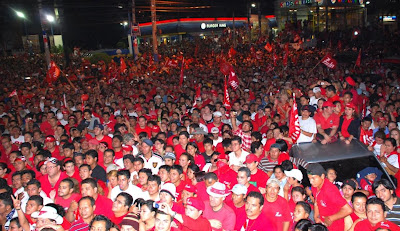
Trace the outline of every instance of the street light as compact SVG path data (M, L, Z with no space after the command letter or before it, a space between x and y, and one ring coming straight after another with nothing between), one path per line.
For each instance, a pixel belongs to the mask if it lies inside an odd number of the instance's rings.
M256 6L255 2L254 4L253 2L251 5L252 8L255 8Z
M24 19L26 18L23 12L17 11L15 11L17 16Z
M49 23L50 23L51 31L52 36L54 36L53 28L53 24L55 21L55 20L54 16L50 15L46 15L46 18Z

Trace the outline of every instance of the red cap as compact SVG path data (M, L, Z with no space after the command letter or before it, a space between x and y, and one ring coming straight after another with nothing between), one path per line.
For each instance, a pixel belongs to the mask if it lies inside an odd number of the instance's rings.
M352 78L349 76L345 78L345 81L350 85L354 87L355 85L356 87L356 82L352 79L354 78Z
M356 108L355 104L351 102L349 103L348 103L344 106L350 108L351 108L355 110Z
M46 138L44 142L55 142L56 140L54 137L50 136L46 137Z
M26 160L25 156L20 156L16 158L14 162L18 161L22 161L25 162Z
M189 197L187 200L187 205L193 206L195 208L199 210L200 210L204 211L205 207L205 205L203 201L199 198L195 197Z
M133 150L132 146L123 145L122 147L123 151L125 151L132 152Z
M380 117L379 116L378 121L387 121L385 117Z
M323 107L334 107L333 103L329 101L325 101L322 106Z
M196 186L190 184L186 184L184 188L184 190L186 190L188 192L193 193L197 193L197 189Z
M229 156L224 153L220 153L222 154L218 155L218 159L220 160L224 160L222 159L227 160L229 161Z
M245 162L243 163L245 164L254 163L252 162L257 162L259 161L257 156L254 154L249 154L246 158Z
M89 139L89 144L99 145L101 143L96 139L95 138L90 140Z
M161 131L159 126L158 125L154 125L151 129L153 133L154 132L157 133Z

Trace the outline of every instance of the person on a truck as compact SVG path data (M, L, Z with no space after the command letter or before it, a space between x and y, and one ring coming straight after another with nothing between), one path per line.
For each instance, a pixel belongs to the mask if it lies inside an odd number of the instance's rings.
M318 132L316 136L316 139L322 143L320 144L326 144L335 142L338 138L338 133L337 135L339 124L339 117L335 114L333 112L333 108L334 106L332 102L328 101L327 101L323 103L322 108L322 112L315 115L314 118L317 125L317 130Z

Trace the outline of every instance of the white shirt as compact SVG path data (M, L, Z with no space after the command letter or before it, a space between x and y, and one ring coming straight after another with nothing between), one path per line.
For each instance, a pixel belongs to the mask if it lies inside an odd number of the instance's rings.
M302 116L299 116L299 119L300 129L310 133L312 133L314 134L310 137L307 136L302 133L300 133L300 135L297 141L297 143L312 142L314 136L317 132L316 124L315 120L311 117L305 120L302 119Z
M235 153L233 152L229 153L229 166L236 165L236 166L245 167L246 165L244 163L246 159L247 155L251 154L250 153L242 149L242 153L241 153L240 157L236 157Z
M213 146L216 147L221 141L222 143L223 138L222 140L222 137L218 137L218 139L216 140L213 139Z
M11 136L11 140L13 144L18 143L16 144L21 144L25 142L24 140L24 136L21 135L17 138L13 138L15 137Z
M160 155L153 153L152 152L152 156L147 160L142 153L137 156L141 157L144 161L144 168L150 169L152 170L152 174L157 175L159 170L160 165L161 167L165 163L163 159Z
M320 98L317 99L315 96L311 96L310 99L309 105L316 107L314 106L317 105L318 105L318 101Z
M129 194L133 197L133 201L134 201L139 198L144 198L145 196L144 192L138 187L137 186L130 183L129 184L128 189L124 191L122 191L118 185L114 187L111 191L111 200L114 202L119 193L124 192L128 193Z

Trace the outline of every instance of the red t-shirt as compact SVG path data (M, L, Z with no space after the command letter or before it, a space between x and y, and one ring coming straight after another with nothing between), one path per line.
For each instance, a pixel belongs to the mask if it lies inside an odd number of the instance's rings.
M148 137L152 137L151 132L151 128L147 126L144 127L146 128L140 128L140 127L138 124L135 129L136 130L136 134L138 135L142 132L146 132L148 135Z
M255 185L257 188L262 187L266 187L266 184L269 178L268 174L258 169L256 173L251 175L250 179L250 183Z
M247 215L245 209L245 205L241 206L243 207L238 208L235 206L232 200L226 200L226 204L235 212L236 218L235 230L240 230L242 226L246 220L247 219Z
M215 219L221 222L222 224L222 229L218 229L219 230L234 230L236 220L236 216L231 216L235 213L234 212L230 207L225 204L224 203L221 209L217 211L213 211L210 205L210 201L205 201L205 209L203 212L203 216L208 219ZM218 230L217 229L213 229L216 230Z
M110 217L114 216L113 212L112 211L112 207L113 203L112 200L104 196L100 195L99 194L97 198L95 204L97 205L94 214L98 215L102 215L106 216L110 218Z
M51 196L49 195L52 190L55 190L56 192L56 197L58 194L58 188L62 180L68 178L67 174L65 172L61 172L58 180L54 186L51 185L48 178L48 174L42 176L39 180L41 183L41 187L42 191L44 191L48 197Z
M104 135L106 136L102 136L104 137L100 140L96 138L96 140L98 140L100 142L106 142L108 144L108 148L112 148L112 138L108 136Z
M277 200L274 202L269 202L266 198L262 211L265 216L271 219L274 224L276 228L276 230L283 230L283 223L285 222L289 222L291 221L291 217L289 209L288 203L285 199L280 196L278 196Z
M212 230L210 222L202 216L201 216L195 220L183 214L182 215L183 222L182 225L182 231L210 231Z
M277 229L276 226L272 220L272 219L266 216L264 215L266 214L261 213L257 218L253 220L249 219L246 219L244 223L242 223L242 224L238 230L243 230L240 228L242 228L246 231L262 231L266 230L273 231L283 230L281 229Z
M55 204L56 203L62 206L66 210L68 209L72 201L74 201L78 202L80 200L81 196L80 194L74 193L67 199L63 199L62 197L56 196L55 200Z
M128 213L124 214L123 216L117 217L113 214L114 215L110 217L110 220L115 224L119 226L120 226L119 224L121 223L123 219Z
M206 190L206 186L204 181L203 181L196 183L197 193L196 192L197 196L198 197L202 200L205 201L209 200L209 196Z
M247 187L247 194L245 195L247 195L251 192L260 192L259 189L252 184L249 184L249 187Z
M334 113L330 116L327 118L323 117L323 113L319 113L314 116L315 123L316 121L317 126L320 125L322 129L326 129L334 127L332 126L338 127L339 125L339 116Z
M181 181L179 185L177 186L176 187L176 196L178 202L181 198L181 194L185 187L186 183L187 182Z
M341 195L337 187L330 182L325 177L323 185L319 191L316 187L312 187L312 192L315 197L315 203L317 203L320 216L323 222L326 216L330 216L337 213L341 208L347 204L347 202ZM344 230L344 219L340 219L333 222L329 229L331 231L340 231Z
M368 219L366 219L362 221L358 222L354 229L356 231L374 231L378 229L379 228L388 229L386 230L396 231L400 230L400 227L393 223L389 221L384 221L379 223L374 226L370 223Z
M185 148L184 150L183 147L179 144L177 144L174 148L175 153L176 157L176 159L175 164L179 164L179 159L182 153L186 152Z

